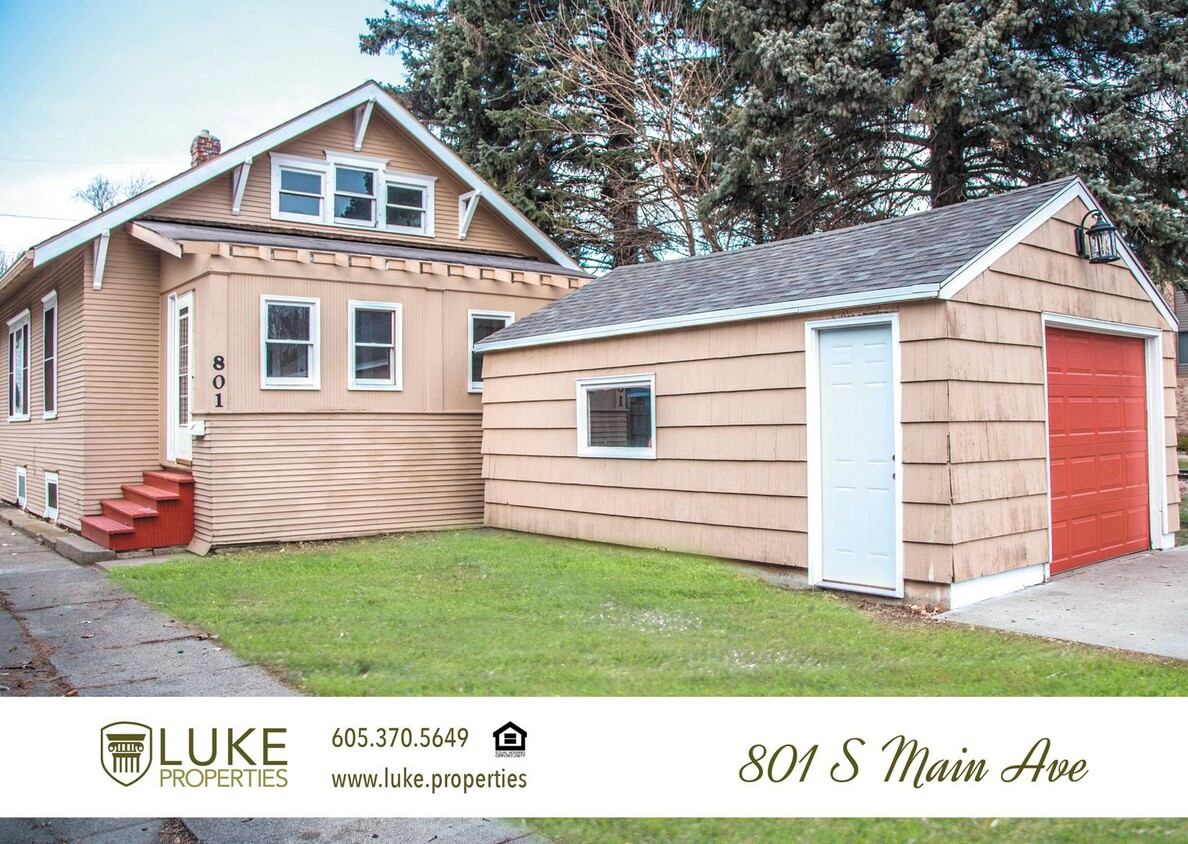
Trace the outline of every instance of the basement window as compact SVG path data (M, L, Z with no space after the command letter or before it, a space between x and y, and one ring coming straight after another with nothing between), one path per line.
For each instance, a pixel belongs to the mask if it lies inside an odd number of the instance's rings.
M29 353L30 311L26 309L8 322L9 336L8 348L9 372L9 402L8 421L25 421L29 419Z
M513 322L515 318L514 313L470 310L468 314L469 332L469 371L468 392L473 393L481 393L483 389L483 353L475 349L476 345Z
M24 509L27 504L27 471L25 466L18 466L16 469L16 503L19 508Z
M401 305L396 303L350 301L349 306L349 350L350 360L349 389L370 390L401 390Z
M320 389L319 358L319 300L265 295L261 300L261 384L264 389Z
M649 374L581 379L577 380L578 456L598 457L655 459L655 429L654 374Z
M44 518L56 520L59 516L59 476L57 472L47 472L45 474L45 505Z

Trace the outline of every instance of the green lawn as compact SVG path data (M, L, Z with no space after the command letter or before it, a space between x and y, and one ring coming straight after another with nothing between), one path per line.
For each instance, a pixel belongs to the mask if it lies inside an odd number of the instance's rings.
M541 819L530 821L532 828L560 844L707 844L712 841L727 844L770 844L801 841L816 844L908 844L988 844L992 842L1027 842L1051 844L1129 844L1133 842L1182 842L1188 840L1188 820L1102 819L716 819L694 820L654 819L600 819L578 820Z
M779 590L712 559L487 530L408 535L223 555L206 560L116 569L111 577L168 612L216 633L243 658L272 666L311 694L328 695L1188 695L1188 667L1073 646L929 622L903 621L868 612L850 600L821 592Z
M1175 546L1188 545L1188 498L1180 501L1180 519L1181 529L1175 533Z

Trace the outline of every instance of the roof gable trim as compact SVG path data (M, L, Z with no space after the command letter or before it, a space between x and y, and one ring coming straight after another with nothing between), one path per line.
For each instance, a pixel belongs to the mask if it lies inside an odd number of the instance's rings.
M846 294L706 312L566 331L500 341L496 339L476 344L476 349L483 351L510 349L678 329L847 308L937 298L938 284L925 284L916 286Z
M1089 209L1100 210L1099 206L1080 177L1005 233L993 244L975 257L941 284L939 295L941 299L951 299L963 290L967 285L980 276L1002 257L1055 215L1061 209L1078 197ZM1134 276L1166 323L1174 330L1179 326L1173 313L1136 256L1124 239L1119 237L1117 241L1121 248L1121 259Z
M34 247L32 266L40 266L93 239L101 234L125 223L180 195L239 167L254 158L336 117L371 101L420 144L452 174L471 190L482 190L488 203L531 243L559 265L572 269L579 269L577 264L525 216L495 191L449 148L432 134L375 82L368 83L322 105L167 181Z

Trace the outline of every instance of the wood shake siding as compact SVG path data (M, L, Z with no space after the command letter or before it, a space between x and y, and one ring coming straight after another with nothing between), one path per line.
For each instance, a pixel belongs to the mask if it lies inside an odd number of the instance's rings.
M487 522L497 527L799 566L807 565L807 494L804 317L789 317L496 352L487 358L483 448ZM1166 453L1166 483L1169 497L1166 530L1178 528L1175 446L1175 337L1123 265L1091 265L1073 254L1073 229L1086 211L1077 200L1037 230L952 299L811 315L811 320L891 310L899 314L902 395L904 572L906 581L946 584L1049 561L1049 517L1043 312L1163 329ZM655 460L577 458L576 378L655 372L657 427Z
M956 581L1048 561L1047 434L1042 312L1048 312L1163 329L1166 477L1148 479L1153 484L1166 483L1169 504L1165 530L1179 529L1178 490L1175 450L1175 337L1126 268L1121 263L1093 265L1075 256L1073 231L1088 209L1078 200L1068 205L958 294L948 307L950 394L948 410L952 445L951 476L954 574Z
M299 413L278 420L275 415L235 414L208 420L207 436L195 440L196 536L218 545L344 537L407 530L481 525L483 516L483 487L480 475L481 418L477 414Z
M83 282L85 249L80 249L42 270L35 271L0 313L3 323L3 373L5 393L0 448L0 495L7 503L16 501L16 466L27 467L27 509L40 517L45 511L44 475L47 471L59 473L59 523L77 530L83 511L83 413L84 403ZM30 336L29 421L6 421L9 360L6 322L27 307L30 312ZM44 419L43 340L42 297L56 289L58 298L57 393L57 419Z
M794 566L807 565L807 461L805 388L804 317L795 317L537 348L491 355L484 397L484 466L488 523L497 527L644 546L656 546ZM656 461L576 457L576 378L651 372L656 373ZM905 519L924 526L936 495L932 482L936 463L943 469L944 449L933 448L929 427L905 420L905 491ZM908 579L924 579L949 569L945 533L922 528L905 538ZM902 360L912 362L934 326L943 323L943 305L929 302L901 309Z
M86 480L84 494L87 515L101 512L100 499L121 497L121 484L139 482L142 471L160 467L160 429L163 334L159 308L159 252L116 229L111 236L101 290L92 289L92 251L85 247L86 267L83 294L85 298L84 363L86 382L83 438L86 457Z
M278 148L275 152L324 160L328 151L388 159L388 170L436 178L434 238L395 234L379 228L333 226L273 220L271 216L271 162L268 154L257 156L252 164L239 215L231 215L232 177L226 174L154 210L152 216L159 218L280 229L291 232L376 240L429 248L445 247L473 252L542 257L540 252L481 200L464 241L458 238L458 197L469 190L395 124L376 109L369 125L361 152L354 153L354 121L350 113L338 117Z

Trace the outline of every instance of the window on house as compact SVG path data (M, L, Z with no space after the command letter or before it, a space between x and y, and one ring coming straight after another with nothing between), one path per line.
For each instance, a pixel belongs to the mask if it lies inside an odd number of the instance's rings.
M342 166L335 167L334 218L336 222L343 222L351 224L375 225L375 187L376 175L374 171Z
M426 228L426 215L429 186L425 185L402 184L390 182L386 186L386 225L389 229L405 231L412 233L424 233Z
M19 507L23 509L27 506L27 474L26 467L19 465L16 469L16 502Z
M1178 332L1177 357L1178 367L1183 371L1188 371L1188 330L1182 330Z
M57 414L57 364L58 312L56 291L42 298L43 312L43 414L45 419L55 418Z
M349 385L351 389L380 389L397 390L401 388L401 305L394 303L360 302L351 301L349 305L349 351L351 364Z
M277 166L274 178L278 181L277 210L280 215L300 220L320 221L323 216L323 174L315 170L308 170L285 166Z
M299 389L319 389L319 339L318 300L263 296L261 309L261 342L262 386L266 388Z
M9 334L9 410L8 417L9 421L29 420L29 334L30 318L29 311L26 310L8 322Z
M655 458L654 375L639 375L584 379L578 379L578 456Z
M45 472L45 507L44 516L48 519L57 519L59 515L59 475L55 472Z
M483 390L483 353L475 349L476 345L514 321L514 314L509 312L472 311L468 311L469 323L469 392L476 393Z

